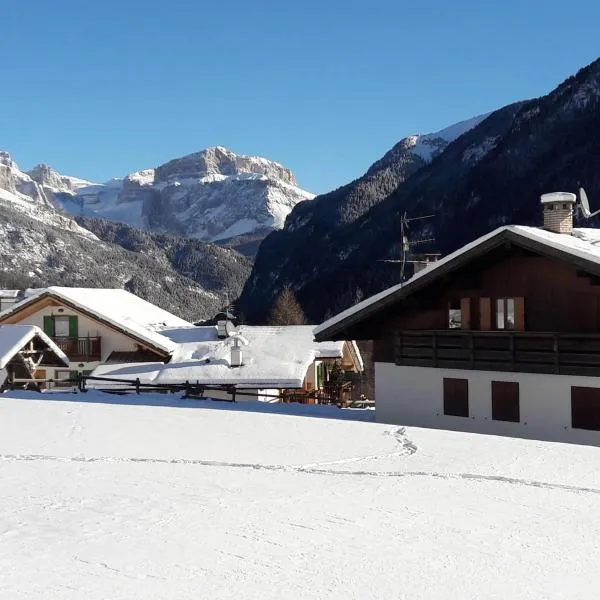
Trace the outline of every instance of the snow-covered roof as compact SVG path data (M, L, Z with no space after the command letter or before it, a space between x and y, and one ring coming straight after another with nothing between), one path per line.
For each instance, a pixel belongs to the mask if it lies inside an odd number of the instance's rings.
M190 327L190 323L122 289L81 288L53 286L37 290L22 301L13 305L0 313L0 320L18 311L45 296L50 296L86 313L123 331L155 348L171 353L175 350L177 344L160 332L165 328L184 327Z
M338 314L319 325L314 329L315 337L319 340L323 340L340 332L345 328L361 320L365 316L407 295L416 288L434 278L441 272L450 268L461 259L465 259L472 253L484 248L502 243L505 239L528 246L555 251L567 258L572 258L587 264L600 266L600 229L575 228L572 235L555 233L537 227L514 225L509 225L498 228L455 251L414 275L408 281L398 284L370 297Z
M55 343L39 328L35 326L25 325L0 325L0 369L4 369L17 352L18 352L35 337L39 337L58 358L63 361L65 366L69 366L69 359Z
M178 328L163 331L162 335L167 336L177 347L169 363L155 363L116 365L100 365L92 375L121 379L140 379L141 383L171 384L188 382L218 385L229 384L268 388L301 387L309 366L316 360L329 358L342 359L345 341L315 343L313 333L314 325L267 327L241 326L236 329L249 343L243 346L243 366L230 368L232 339L217 339L217 327L211 326ZM360 369L362 364L358 349L354 344L353 348Z
M16 299L19 293L19 290L0 289L0 298L9 299Z

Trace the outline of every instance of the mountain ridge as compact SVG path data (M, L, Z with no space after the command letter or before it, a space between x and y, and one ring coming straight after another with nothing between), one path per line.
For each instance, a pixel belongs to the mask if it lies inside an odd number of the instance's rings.
M56 206L70 215L104 218L150 231L178 235L218 243L225 239L230 247L235 247L235 237L252 235L261 240L270 230L282 228L288 214L297 203L312 199L314 195L300 188L292 172L281 164L261 157L240 155L220 146L216 146L170 160L156 167L130 173L122 178L117 178L101 184L80 185L78 180L55 174L46 177L54 183L53 200ZM62 188L58 188L57 181L62 181Z
M575 189L580 181L585 183L594 198L600 195L600 59L566 80L550 93L537 99L515 103L494 111L475 126L452 141L428 163L411 155L409 142L399 146L395 159L336 191L316 198L307 206L299 205L292 211L283 230L270 234L261 244L252 272L239 301L240 308L253 321L260 322L279 293L287 286L291 286L309 318L315 323L361 299L398 282L398 270L382 261L399 258L400 217L405 211L411 216L435 214L433 219L415 223L411 228L413 239L435 238L435 244L420 246L421 251L436 250L446 254L499 225L507 223L539 224L539 194L560 189Z

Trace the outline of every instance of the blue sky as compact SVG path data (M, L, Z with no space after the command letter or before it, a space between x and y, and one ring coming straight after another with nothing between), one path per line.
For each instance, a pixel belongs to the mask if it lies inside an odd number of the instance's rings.
M355 178L402 137L410 133L429 132L517 100L542 95L600 54L597 42L600 5L597 1L506 0L502 2L370 0L265 0L213 2L202 0L51 0L24 0L0 5L0 54L2 61L0 105L0 149L7 149L23 169L44 161L64 173L102 181L213 145L224 145L239 153L264 155L292 169L303 187L316 192L328 191Z

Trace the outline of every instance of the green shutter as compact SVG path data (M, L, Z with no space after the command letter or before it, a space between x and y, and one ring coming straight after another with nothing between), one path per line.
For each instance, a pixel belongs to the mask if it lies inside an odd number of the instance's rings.
M74 371L69 371L69 379L74 380L76 380L78 376L78 371L76 370L72 370Z
M52 337L54 335L54 331L53 320L51 316L44 316L43 319L43 327L44 331L47 335Z
M316 387L320 388L323 384L324 380L324 367L323 363L321 363L317 365L317 378Z
M72 338L77 338L78 336L78 317L76 316L69 316L69 337Z

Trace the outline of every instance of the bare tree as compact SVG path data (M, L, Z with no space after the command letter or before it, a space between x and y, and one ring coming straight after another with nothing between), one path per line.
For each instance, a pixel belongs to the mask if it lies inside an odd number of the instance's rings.
M302 325L307 323L306 317L300 305L289 287L285 287L281 293L277 298L269 317L269 325Z

